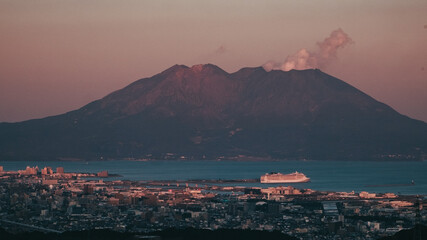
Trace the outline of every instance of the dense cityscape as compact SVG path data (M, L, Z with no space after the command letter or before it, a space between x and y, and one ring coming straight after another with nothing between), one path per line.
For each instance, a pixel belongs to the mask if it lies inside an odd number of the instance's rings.
M66 231L77 231L93 229L109 229L121 232L145 232L158 231L171 228L182 229L189 227L200 229L244 229L278 231L300 239L376 239L393 234L403 229L411 228L418 224L427 224L426 196L397 195L392 193L379 194L366 192L331 192L308 189L298 189L291 186L280 186L260 188L256 187L239 186L239 181L229 184L219 181L190 180L186 182L178 181L143 181L109 180L110 175L106 170L95 173L68 173L60 166L55 171L49 167L42 168L32 167L17 171L6 171L0 166L0 226L11 232L25 230L60 233Z

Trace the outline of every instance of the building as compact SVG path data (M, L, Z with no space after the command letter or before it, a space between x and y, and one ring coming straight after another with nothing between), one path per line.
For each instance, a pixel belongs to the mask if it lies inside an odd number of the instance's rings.
M97 175L99 177L108 177L108 171L105 170L105 171L98 172Z
M364 198L375 198L376 196L376 194L375 193L371 193L364 191L363 191L359 193L359 197Z
M53 171L51 167L46 167L42 169L41 172L42 175L49 175L53 174Z
M83 192L85 195L89 195L94 193L94 189L93 185L87 184L85 184L83 190Z
M18 172L23 175L37 175L39 169L37 168L39 167L31 167L27 166L25 170L19 170Z
M59 174L63 174L64 172L64 168L62 167L57 167L56 172Z

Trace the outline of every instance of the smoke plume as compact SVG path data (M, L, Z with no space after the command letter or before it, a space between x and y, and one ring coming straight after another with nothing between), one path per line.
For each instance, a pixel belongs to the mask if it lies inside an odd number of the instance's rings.
M265 71L278 70L288 71L292 69L301 70L306 69L323 68L329 63L337 57L337 53L338 49L342 48L351 43L353 43L352 39L341 29L338 29L331 32L330 36L326 38L323 42L317 42L317 51L310 51L304 48L300 49L299 51L292 55L288 56L284 62L280 63L270 61L263 65Z

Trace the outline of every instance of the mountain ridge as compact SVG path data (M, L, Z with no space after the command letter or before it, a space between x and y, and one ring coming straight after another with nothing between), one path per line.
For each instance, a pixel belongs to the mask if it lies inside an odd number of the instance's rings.
M210 63L191 66L175 65L151 77L140 79L76 110L63 114L46 118L15 123L0 124L0 159L42 158L47 159L74 158L90 159L111 158L188 158L193 159L212 158L225 158L232 159L250 157L273 159L301 159L416 160L424 159L427 147L427 124L400 114L390 107L378 101L350 85L317 69L283 71L275 70L268 72L261 67L243 68L233 73L229 73Z

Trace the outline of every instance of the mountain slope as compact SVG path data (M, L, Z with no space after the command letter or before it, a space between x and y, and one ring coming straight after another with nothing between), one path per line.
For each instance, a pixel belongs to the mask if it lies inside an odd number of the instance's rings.
M62 115L17 123L0 123L0 159L52 159L75 158L83 159L118 158L176 158L182 156L187 158L250 157L289 159L337 159L341 160L400 159L421 160L427 151L427 124L404 116L346 83L318 70L288 71L275 71L267 72L262 68L245 68L230 74L211 64L191 66L176 65L152 77L139 80L122 89L112 93L79 109Z

